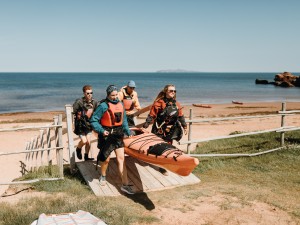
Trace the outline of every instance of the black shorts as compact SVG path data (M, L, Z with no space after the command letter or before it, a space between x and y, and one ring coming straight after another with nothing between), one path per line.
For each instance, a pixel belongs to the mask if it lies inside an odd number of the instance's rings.
M113 128L113 132L109 135L104 137L103 135L99 135L98 141L98 145L97 146L99 149L100 150L97 157L97 161L99 161L103 162L108 158L112 151L116 150L116 149L124 147L124 141L123 143L124 134L121 126L116 128ZM110 128L105 128L106 131L107 129L110 133L112 129Z

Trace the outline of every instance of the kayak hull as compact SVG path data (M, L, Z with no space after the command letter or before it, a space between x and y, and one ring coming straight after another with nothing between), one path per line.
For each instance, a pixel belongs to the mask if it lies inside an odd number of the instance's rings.
M145 162L168 170L182 176L188 176L195 168L199 164L199 160L184 153L180 150L174 146L168 144L162 139L157 136L142 129L132 128L132 130L137 134L132 137L124 139L124 145L125 153L130 156ZM155 153L154 152L156 147L160 151Z

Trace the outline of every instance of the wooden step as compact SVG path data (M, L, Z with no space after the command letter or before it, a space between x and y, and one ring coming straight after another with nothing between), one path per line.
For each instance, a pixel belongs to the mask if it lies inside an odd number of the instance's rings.
M127 169L129 184L133 185L132 188L135 192L145 192L161 190L181 186L195 184L200 182L200 179L193 174L192 173L188 176L181 176L169 171L168 170L169 176L165 176L159 172L158 167L151 165L136 159L127 155L125 160ZM96 196L117 196L123 194L120 189L122 184L121 179L118 173L117 163L116 158L111 158L109 164L106 178L107 180L107 185L101 186L99 182L100 172L100 166L96 167L96 161L86 161L76 162L76 164L83 177Z

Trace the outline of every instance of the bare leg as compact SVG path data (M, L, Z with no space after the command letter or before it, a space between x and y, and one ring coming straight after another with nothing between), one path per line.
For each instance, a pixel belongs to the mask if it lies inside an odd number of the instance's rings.
M101 174L102 176L106 176L106 173L110 159L110 157L108 157L104 162L100 162L101 169L100 167Z
M91 146L91 135L89 134L87 135L86 136L85 151L86 154L90 154L89 153Z
M78 136L80 137L80 140L77 146L77 148L81 149L85 144L86 146L87 140L87 136L83 135Z
M79 138L80 136L80 140L77 146L76 151L77 158L81 160L82 158L82 148L87 142L87 137L84 135L80 135Z
M124 185L128 185L127 169L126 168L125 159L124 148L119 148L115 150L116 155L118 164L118 168L120 176L121 176L122 184Z

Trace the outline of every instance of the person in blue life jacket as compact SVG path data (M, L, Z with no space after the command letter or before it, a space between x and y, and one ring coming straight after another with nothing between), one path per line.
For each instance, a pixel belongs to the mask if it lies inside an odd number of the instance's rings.
M80 98L76 99L73 105L74 123L74 133L79 136L80 140L77 146L76 151L77 158L81 160L82 158L82 147L85 146L85 150L84 159L86 161L90 160L94 160L94 158L89 158L89 153L91 146L91 140L92 128L90 124L89 120L93 112L98 106L98 101L95 100L92 96L93 92L92 87L91 85L86 85L82 87L83 94L84 96Z
M124 135L131 136L131 132L128 125L127 121L126 114L123 104L119 101L118 96L118 89L113 85L109 85L106 90L107 96L105 100L102 100L100 104L93 114L90 120L91 125L94 131L98 133L98 143L99 153L97 157L97 163L99 160L101 168L100 169L101 175L99 179L100 185L105 186L106 184L106 173L108 165L112 151L116 152L115 153L118 164L118 170L122 180L121 192L122 191L128 194L134 194L132 189L128 182L127 171L125 163L124 143L123 142Z

